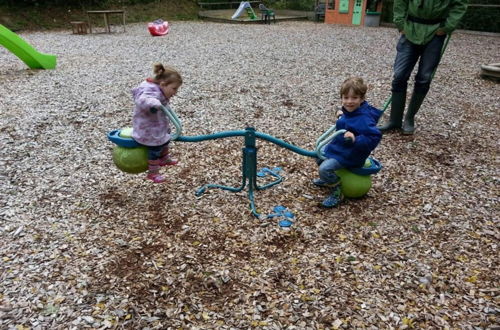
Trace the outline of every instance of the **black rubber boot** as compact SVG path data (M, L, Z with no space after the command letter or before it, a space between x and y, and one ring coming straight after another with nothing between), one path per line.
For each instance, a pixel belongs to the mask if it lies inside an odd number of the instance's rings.
M420 108L426 96L426 93L421 93L413 92L408 108L408 110L405 116L404 120L402 133L405 135L413 135L415 130L414 118L416 114Z
M403 114L405 106L406 98L406 92L392 92L392 99L391 110L389 120L385 123L377 126L382 133L396 129L400 129L402 126L402 122Z

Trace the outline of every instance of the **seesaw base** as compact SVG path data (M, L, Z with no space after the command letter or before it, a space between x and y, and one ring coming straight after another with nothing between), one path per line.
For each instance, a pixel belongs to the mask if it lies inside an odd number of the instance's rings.
M225 190L236 193L241 191L248 187L248 195L251 211L254 216L259 217L260 215L256 208L254 198L254 191L264 190L282 182L283 178L277 172L279 171L265 170L257 173L257 149L255 146L255 136L253 139L254 145L248 144L241 150L243 151L242 158L242 184L238 187L233 187L216 184L206 184L196 190L195 195L200 196L209 189L213 188ZM266 175L268 174L277 179L265 185L261 186L257 185L257 177ZM247 143L248 139L246 139Z

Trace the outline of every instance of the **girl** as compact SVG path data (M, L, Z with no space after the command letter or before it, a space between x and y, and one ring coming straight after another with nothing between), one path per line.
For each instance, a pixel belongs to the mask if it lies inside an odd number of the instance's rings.
M131 91L135 104L133 119L133 130L132 137L139 143L148 148L148 166L147 179L159 184L167 180L159 172L161 166L171 165L175 165L179 162L170 156L168 147L171 137L170 120L160 108L161 105L168 107L170 99L176 94L183 81L181 75L175 70L158 63L154 65L154 78L148 78Z

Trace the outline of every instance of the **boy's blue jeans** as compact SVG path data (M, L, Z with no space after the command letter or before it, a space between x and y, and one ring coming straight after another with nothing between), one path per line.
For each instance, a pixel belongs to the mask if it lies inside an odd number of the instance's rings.
M320 179L326 183L333 183L337 182L340 178L336 175L335 171L339 169L344 168L336 159L331 158L323 160L319 166L319 175Z
M400 37L396 48L397 53L394 65L394 75L392 83L392 92L406 92L409 78L418 60L419 61L418 70L415 78L414 91L417 93L426 94L429 90L433 72L440 62L441 52L446 36L446 35L439 36L435 35L426 45L416 45L407 40L404 34Z

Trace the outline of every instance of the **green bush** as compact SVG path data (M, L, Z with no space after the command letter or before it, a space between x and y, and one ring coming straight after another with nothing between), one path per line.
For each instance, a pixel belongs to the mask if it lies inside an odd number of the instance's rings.
M458 29L464 29L478 31L491 32L500 33L500 20L497 18L500 17L500 7L483 7L469 6L466 13L463 18L458 27ZM381 18L383 22L393 23L393 0L385 0L384 2L382 16ZM498 0L478 0L469 2L472 4L489 5L498 5Z
M0 5L5 5L13 7L27 7L32 6L49 7L56 6L72 7L70 6L83 7L93 6L100 7L105 7L112 3L112 4L116 4L118 2L123 5L148 4L157 0L120 0L116 1L108 0L0 0Z
M314 7L316 2L315 0L277 0L273 1L268 1L269 5L270 6L275 9L287 9L294 10L309 11L313 10Z
M500 7L477 7L469 6L464 17L457 28L463 29L479 31L500 33Z

